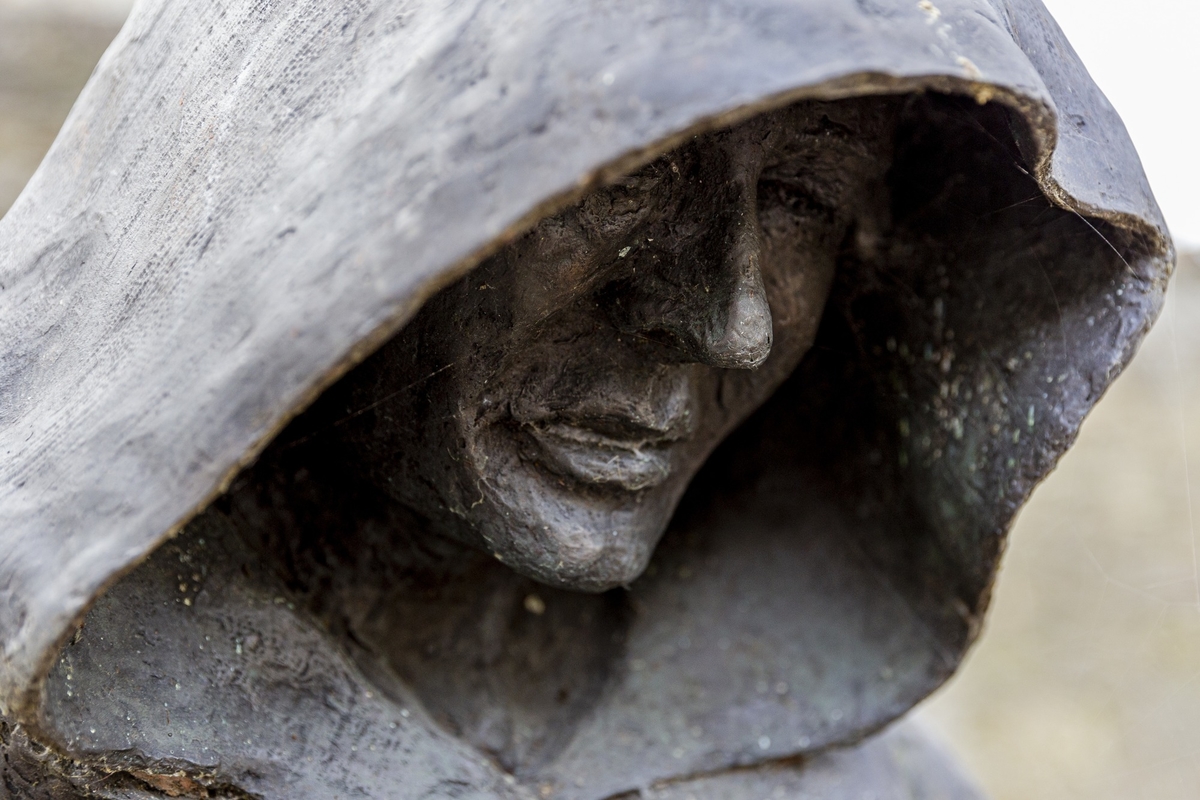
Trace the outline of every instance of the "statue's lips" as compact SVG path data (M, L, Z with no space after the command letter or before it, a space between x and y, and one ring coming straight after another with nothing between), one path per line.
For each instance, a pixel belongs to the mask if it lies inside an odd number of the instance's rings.
M684 438L680 431L651 429L626 420L598 419L578 421L559 420L530 424L526 429L538 446L534 457L552 471L568 476L584 483L613 485L635 493L662 484L670 476L670 447Z

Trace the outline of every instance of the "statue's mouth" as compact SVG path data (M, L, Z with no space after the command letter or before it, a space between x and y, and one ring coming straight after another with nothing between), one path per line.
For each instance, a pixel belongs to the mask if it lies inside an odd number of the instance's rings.
M525 429L537 445L532 456L543 466L554 472L588 484L609 485L633 492L643 491L661 484L669 477L671 470L671 447L686 437L686 431L677 426L649 427L629 418L617 417L574 419L559 418L528 424Z

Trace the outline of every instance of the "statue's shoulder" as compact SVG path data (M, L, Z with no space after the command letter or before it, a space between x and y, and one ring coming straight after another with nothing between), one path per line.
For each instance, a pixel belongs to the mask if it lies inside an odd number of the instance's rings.
M374 797L451 796L490 800L533 796L594 800L620 795L633 784L646 800L811 794L839 798L831 787L855 787L897 800L922 797L920 780L955 786L952 768L907 727L849 749L826 751L810 734L783 726L787 720L803 719L809 691L796 673L752 682L748 670L781 669L771 631L744 624L738 605L788 602L798 562L752 555L777 548L748 547L740 556L682 532L666 543L647 582L635 590L593 596L546 589L501 568L473 567L436 590L409 581L375 604L361 631L343 630L287 583L284 570L245 540L226 515L209 511L101 598L56 663L45 686L39 746L21 730L4 732L12 784L23 774L36 776L43 794L14 795L68 800L104 788L131 797L206 791L210 796L335 797L355 792ZM739 515L745 536L762 546L773 534ZM799 637L780 614L778 635ZM948 798L974 798L967 790L939 790Z
M86 798L98 785L129 785L150 795L283 798L384 797L459 797L492 800L524 796L497 767L430 721L417 703L383 693L320 622L303 609L259 553L249 547L222 515L206 514L103 596L93 607L72 641L63 648L45 686L41 730L34 735L67 762L102 765L89 772L62 776ZM28 753L42 750L10 735L10 743Z

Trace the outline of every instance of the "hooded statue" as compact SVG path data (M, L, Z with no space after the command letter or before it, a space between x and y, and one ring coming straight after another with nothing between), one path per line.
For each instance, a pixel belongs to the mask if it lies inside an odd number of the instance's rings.
M1131 355L1159 310L1174 257L1168 234L1122 124L1038 0L457 0L142 1L89 83L51 152L0 228L0 693L3 797L504 798L976 797L934 750L898 719L949 677L979 632L1008 525Z

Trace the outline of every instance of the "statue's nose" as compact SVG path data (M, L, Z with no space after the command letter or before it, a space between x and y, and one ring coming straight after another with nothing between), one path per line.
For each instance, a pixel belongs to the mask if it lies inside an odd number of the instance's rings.
M618 285L625 288L615 296L612 306L619 329L668 345L676 358L724 369L752 369L761 365L770 354L773 343L773 322L760 269L761 243L755 207L751 205L741 209L722 209L728 212L700 227L702 232L670 256L653 262L632 280Z
M705 324L691 329L699 335L693 345L700 361L714 367L730 369L752 369L762 364L770 354L773 342L772 318L760 269L760 242L756 219L738 219L730 226L713 284L707 287L703 295L695 296L704 307L701 316Z
M758 163L755 149L734 146L713 152L705 171L706 182L697 179L684 187L695 193L669 227L672 232L642 256L628 278L617 283L610 307L618 328L668 346L672 357L724 369L754 369L767 360L773 346L773 323L760 266L763 245L758 216Z

